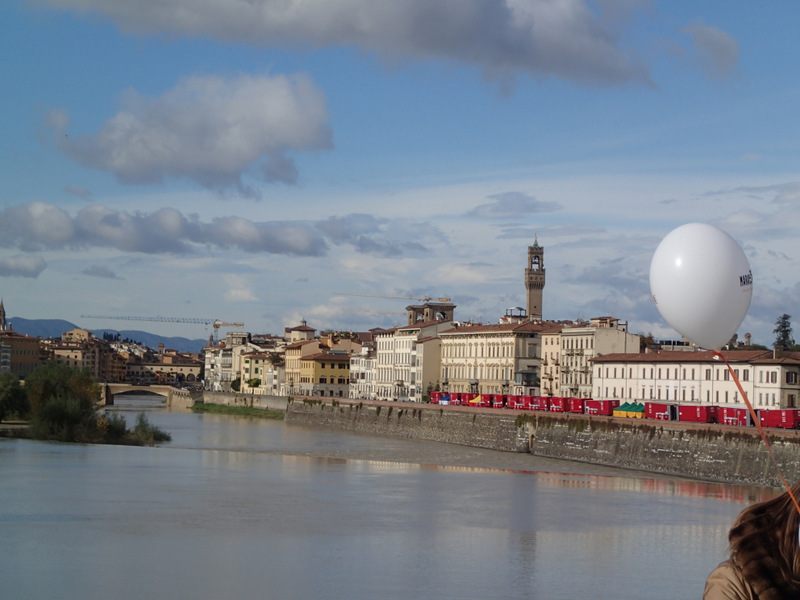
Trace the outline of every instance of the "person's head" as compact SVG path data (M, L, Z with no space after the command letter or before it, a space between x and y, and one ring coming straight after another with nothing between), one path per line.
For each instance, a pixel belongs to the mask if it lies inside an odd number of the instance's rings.
M787 491L781 495L770 500L754 504L743 510L737 518L729 534L729 539L732 559L742 567L753 558L758 558L764 566L770 569L784 581L796 581L800 576L800 537L797 532L800 525L800 514ZM800 482L791 489L794 495L800 502Z

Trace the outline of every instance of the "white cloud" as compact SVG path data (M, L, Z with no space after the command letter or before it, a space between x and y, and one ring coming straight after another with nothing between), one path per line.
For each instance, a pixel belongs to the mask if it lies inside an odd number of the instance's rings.
M298 171L288 153L331 149L332 141L325 98L318 88L305 75L285 76L242 76L227 78L211 76L186 78L159 98L148 98L131 89L124 96L122 109L105 123L97 134L63 135L67 128L64 111L52 111L49 120L56 133L55 138L61 149L84 165L112 173L123 183L158 183L167 178L188 178L210 188L234 186L247 190L242 178L247 174L269 181L295 183Z
M225 300L231 302L254 302L258 300L253 291L250 283L244 277L233 275L223 277L225 290L224 297Z
M124 31L146 34L163 33L213 38L230 42L307 47L350 46L392 58L435 59L478 66L491 77L500 78L522 74L538 77L554 76L583 83L610 85L631 81L648 82L648 72L619 42L619 30L642 3L638 0L620 0L612 3L587 0L437 0L306 0L300 3L281 0L252 0L245 2L229 0L137 0L38 0L38 4L79 12L96 12L112 18Z
M58 207L42 203L35 203L0 209L0 247L15 248L28 252L43 250L73 249L89 247L110 247L126 252L153 254L171 253L184 254L198 250L204 246L223 249L235 247L246 252L318 256L323 254L327 247L325 240L313 224L305 222L256 222L234 217L214 219L210 222L201 222L196 215L186 216L173 208L164 208L151 213L121 211L100 205L92 205L79 210L74 218Z
M692 37L695 49L695 57L698 64L703 70L715 79L722 79L730 77L736 73L739 55L739 42L729 34L716 27L707 25L700 21L696 21L684 28L683 31Z
M17 255L10 257L0 257L0 277L13 277L36 278L46 268L47 264L43 258L36 256Z
M563 209L558 203L540 201L523 192L506 192L488 196L493 202L480 205L469 211L466 215L484 218L518 219L531 214L547 212L553 212Z

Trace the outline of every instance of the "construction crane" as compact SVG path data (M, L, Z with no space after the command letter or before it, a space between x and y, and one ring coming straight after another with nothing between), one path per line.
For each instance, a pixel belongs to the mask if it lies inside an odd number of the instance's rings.
M393 299L414 300L422 302L428 302L432 301L441 302L450 302L451 298L444 297L438 298L434 298L426 296L421 298L412 296L394 295L367 294L365 293L353 293L335 292L334 295L368 297Z
M342 307L340 310L346 312L352 312L365 313L386 315L399 316L404 316L408 313L403 312L393 311L369 310L352 308Z
M161 322L195 324L201 324L207 327L210 325L214 328L214 340L217 340L219 328L226 327L243 328L245 323L229 323L218 319L202 318L190 318L170 317L156 316L152 317L142 316L115 316L93 315L81 315L82 318L138 321Z

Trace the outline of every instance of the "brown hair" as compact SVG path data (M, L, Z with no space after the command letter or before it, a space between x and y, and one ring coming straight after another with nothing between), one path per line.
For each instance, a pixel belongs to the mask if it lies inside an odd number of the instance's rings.
M800 538L798 534L800 515L788 492L776 498L749 506L739 514L729 534L731 558L761 600L770 600L796 596L800 591ZM800 497L800 482L791 489L796 499Z

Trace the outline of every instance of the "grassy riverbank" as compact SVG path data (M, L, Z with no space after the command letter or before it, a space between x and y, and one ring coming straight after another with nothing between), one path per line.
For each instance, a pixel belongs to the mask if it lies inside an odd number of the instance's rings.
M258 408L241 406L231 406L209 403L196 403L192 408L192 412L199 413L221 414L242 416L271 419L283 419L285 414L281 411L272 411Z

